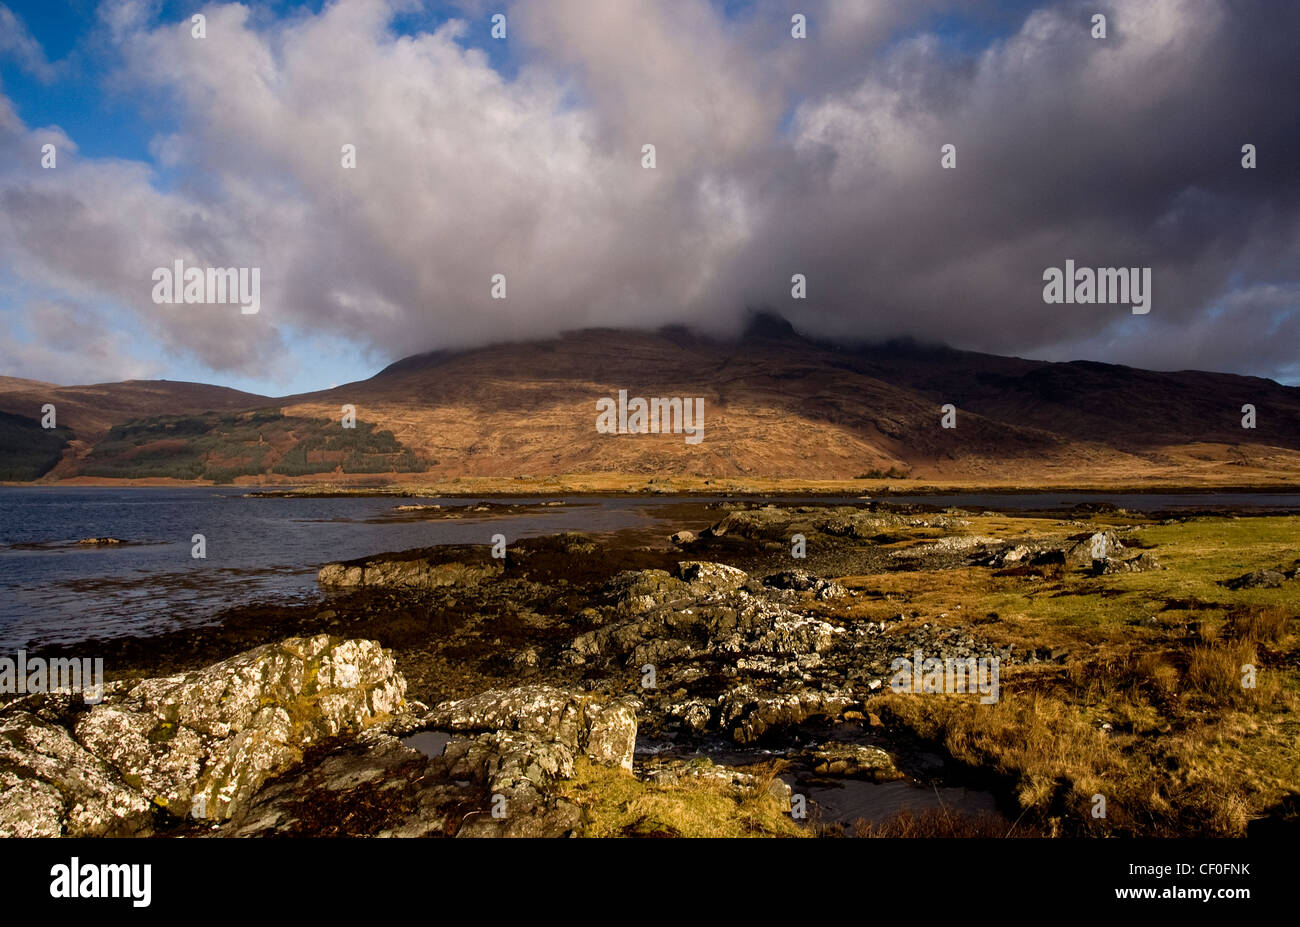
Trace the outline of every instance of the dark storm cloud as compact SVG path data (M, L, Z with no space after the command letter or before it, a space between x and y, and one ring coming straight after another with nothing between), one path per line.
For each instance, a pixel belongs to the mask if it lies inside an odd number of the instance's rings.
M1296 376L1293 345L1300 344L1300 128L1294 114L1300 8L1287 3L1164 0L1043 4L1012 16L992 5L804 2L811 38L791 39L787 6L761 0L730 21L704 0L605 4L563 0L509 6L510 38L520 69L508 80L464 41L469 29L486 30L486 6L430 33L399 37L390 30L394 3L346 0L278 24L262 24L237 5L208 8L208 39L192 40L187 23L157 25L144 3L106 3L101 17L121 55L119 81L170 93L179 116L177 132L154 140L157 164L181 180L166 191L142 165L70 159L55 172L8 166L0 176L0 246L12 270L76 300L95 292L139 316L161 342L222 370L256 371L278 363L286 331L321 331L389 356L595 325L650 326L677 321L716 332L736 328L749 305L773 306L809 332L861 339L909 334L995 352ZM252 319L152 305L149 269L174 261L261 266L263 314ZM1044 305L1042 271L1071 258L1081 266L1151 266L1154 291L1150 315L1133 316L1125 306ZM943 24L950 8L980 13L1001 35L974 47ZM37 131L0 118L0 147L38 146ZM1089 19L1098 9L1108 16L1108 38L1092 39ZM790 299L791 274L808 275L808 300ZM340 168L341 144L357 145L357 170ZM508 299L489 298L494 273L508 277ZM1257 145L1259 168L1242 170L1241 146ZM957 146L957 170L939 168L944 143ZM642 170L641 145L656 145L658 168Z

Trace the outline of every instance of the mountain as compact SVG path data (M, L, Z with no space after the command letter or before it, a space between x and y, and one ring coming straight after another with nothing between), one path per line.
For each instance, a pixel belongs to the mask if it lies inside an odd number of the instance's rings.
M1189 371L1162 373L1085 361L1057 363L994 356L908 342L847 346L805 338L778 317L758 315L742 338L720 341L677 326L654 332L591 329L546 340L422 354L399 360L369 379L318 392L273 399L198 385L160 381L66 388L0 378L0 411L36 417L44 400L59 405L59 423L74 432L61 462L44 477L166 475L160 462L177 461L170 475L218 478L393 473L426 482L462 477L548 477L566 474L614 474L640 480L657 477L830 480L886 475L993 484L1162 482L1287 483L1300 476L1300 389L1257 378ZM620 389L635 397L703 399L703 437L695 444L683 434L605 434L597 431L598 399L618 400ZM10 433L0 429L0 454L22 452ZM355 406L358 429L340 429L343 406ZM942 406L955 405L955 428L941 428ZM1254 405L1257 426L1242 428L1243 405Z

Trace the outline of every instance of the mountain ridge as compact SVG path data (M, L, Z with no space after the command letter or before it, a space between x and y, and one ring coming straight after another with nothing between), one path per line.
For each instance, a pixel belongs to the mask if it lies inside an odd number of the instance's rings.
M41 402L53 402L72 437L57 463L40 476L47 481L84 476L116 452L156 461L173 452L207 460L208 469L249 479L311 476L277 471L279 457L292 453L295 470L337 464L314 474L350 477L346 461L399 459L426 479L545 477L582 473L705 478L845 479L887 472L932 480L1065 479L1197 477L1213 470L1249 479L1289 482L1300 473L1300 389L1262 378L1197 371L1157 372L1093 361L1050 362L978 353L899 339L872 344L837 344L804 336L780 316L757 312L743 335L729 340L674 326L652 331L588 329L548 338L410 355L355 383L277 398L179 381L139 381L68 388L0 377L0 411L37 419ZM704 400L704 439L693 447L679 434L602 434L596 430L597 402L623 389L632 397L697 397ZM338 424L348 405L369 434L365 446L328 437L327 422ZM1244 405L1255 406L1256 428L1242 428ZM955 406L955 428L942 428L946 404ZM248 419L257 411L277 411L282 418ZM114 459L111 471L130 473L130 465ZM210 416L178 426L175 416ZM249 443L268 444L277 446L249 454Z

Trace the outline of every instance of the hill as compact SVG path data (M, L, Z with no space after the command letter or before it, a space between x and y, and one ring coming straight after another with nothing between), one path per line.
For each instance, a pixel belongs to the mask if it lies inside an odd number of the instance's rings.
M1300 473L1300 389L1257 378L1192 371L1163 373L1086 361L1059 363L1002 357L905 342L858 346L835 345L804 337L779 318L759 315L744 336L727 342L676 327L650 332L592 329L545 340L421 354L400 360L369 379L324 391L272 399L220 388L162 381L63 387L0 379L0 410L31 416L44 400L59 404L59 422L74 432L69 451L46 478L148 475L160 452L188 461L186 472L215 472L231 461L212 449L217 436L207 428L207 449L195 445L201 435L165 434L166 416L275 410L281 419L245 423L222 439L227 446L269 443L270 451L238 454L235 477L372 474L386 463L394 481L609 475L615 483L656 478L830 480L891 476L984 484L1212 483L1246 485L1289 483ZM681 434L606 434L597 429L598 401L617 402L621 390L627 398L703 400L703 434L696 444ZM381 457L318 454L347 404L367 435L391 434L363 452ZM1256 428L1242 428L1243 405L1256 408ZM943 428L943 405L955 406L955 427ZM292 450L299 472L279 461Z

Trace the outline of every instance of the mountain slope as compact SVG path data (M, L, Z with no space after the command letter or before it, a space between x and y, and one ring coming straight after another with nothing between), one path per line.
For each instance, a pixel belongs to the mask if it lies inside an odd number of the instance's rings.
M134 383L81 387L10 386L0 380L0 411L30 406L34 392L52 393L81 447L54 470L54 478L85 472L111 427L135 419L192 411L273 408L323 434L338 424L344 405L355 406L358 421L393 434L392 458L428 466L418 479L614 474L648 478L668 476L840 479L890 472L933 480L1098 482L1198 479L1211 473L1241 476L1241 482L1288 482L1300 474L1300 390L1256 378L1197 372L1159 373L1091 362L1051 363L900 343L859 347L829 345L800 337L782 320L760 316L742 339L721 342L675 327L652 333L591 329L543 341L495 345L459 352L443 351L403 358L364 382L273 400L196 384ZM630 397L703 398L703 440L691 445L682 434L602 434L596 429L598 399L616 399L621 389ZM1255 405L1259 427L1243 430L1241 406ZM941 405L956 405L956 428L941 428ZM341 460L337 473L354 472Z

